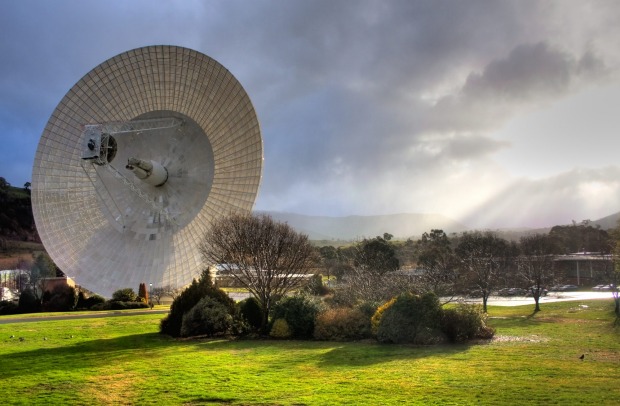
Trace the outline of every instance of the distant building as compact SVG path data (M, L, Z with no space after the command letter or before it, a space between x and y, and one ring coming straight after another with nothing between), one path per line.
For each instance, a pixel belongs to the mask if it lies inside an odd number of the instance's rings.
M614 260L613 255L594 252L579 252L563 255L558 255L554 257L555 267L565 282L579 286L591 286L603 283L610 283L607 279L614 266Z
M41 278L40 283L41 291L44 292L49 291L49 292L53 291L56 287L66 287L66 286L75 288L76 286L75 281L69 277L65 276L60 277L55 277Z
M18 269L14 270L0 270L0 287L7 288L13 292L20 292L27 285L28 281L28 273L23 270Z
M11 289L7 287L3 286L0 290L0 300L7 301L17 301L19 297L19 295L16 290Z

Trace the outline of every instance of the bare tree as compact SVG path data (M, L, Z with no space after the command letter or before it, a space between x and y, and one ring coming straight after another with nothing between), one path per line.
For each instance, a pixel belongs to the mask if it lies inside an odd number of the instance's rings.
M347 272L343 276L343 283L336 288L334 299L338 302L351 305L361 302L384 302L399 294L413 289L413 281L411 277L399 271L399 262L393 245L389 242L390 234L385 233L383 238L379 236L373 239L364 239L349 250L347 261Z
M425 232L420 240L416 243L417 253L417 262L422 271L418 279L418 289L423 292L432 292L439 296L449 297L455 294L458 278L458 261L451 247L450 241L443 230L433 229L430 234Z
M397 271L393 271L383 274L379 274L360 267L353 266L346 275L346 279L344 283L335 288L335 301L345 304L353 305L360 302L369 302L382 303L404 292L409 292L414 290L414 284L411 278Z
M484 233L475 232L477 233L467 233L462 236L458 245L455 250L460 262L460 266L469 281L482 297L483 303L483 311L487 313L487 305L488 299L502 269L506 264L509 251L509 245L505 240L490 232Z
M177 298L182 291L182 289L174 287L171 285L166 285L162 286L156 287L151 288L150 293L151 300L154 300L159 306L164 297L169 297L173 299L173 300Z
M234 214L215 221L199 245L199 249L207 266L217 265L221 269L226 271L251 293L259 302L263 315L261 330L265 332L270 311L275 301L291 291L300 287L305 281L304 275L308 273L314 262L315 249L310 244L306 235L297 233L288 224L275 222L269 215L246 215Z
M183 291L184 287L173 286L171 285L166 285L166 292L173 300L173 301L177 299Z
M520 239L520 254L517 258L517 268L521 279L525 282L533 297L535 302L535 312L540 311L539 300L544 291L545 287L552 285L555 277L554 272L554 254L558 252L558 246L554 238L545 234L535 234L537 235L525 236Z
M21 289L27 288L31 290L36 300L40 301L46 286L46 278L55 277L58 269L54 263L48 255L44 253L40 253L34 258L34 262L28 268L24 270L27 282ZM27 262L23 263L27 265Z
M169 284L166 286L154 287L150 289L151 293L150 291L151 300L154 300L159 306L161 303L161 301L163 297L170 295L171 288Z

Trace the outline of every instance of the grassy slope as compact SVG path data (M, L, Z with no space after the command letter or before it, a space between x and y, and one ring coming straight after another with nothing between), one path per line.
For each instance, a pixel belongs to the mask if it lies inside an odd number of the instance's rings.
M152 315L85 320L51 321L0 325L0 393L11 393L8 404L253 404L481 404L617 404L620 394L617 380L620 362L620 327L614 328L611 301L548 303L538 315L531 316L532 305L514 308L491 307L490 311L499 339L487 344L431 347L391 346L363 343L276 341L173 340L156 333L161 315ZM583 362L577 357L585 353Z

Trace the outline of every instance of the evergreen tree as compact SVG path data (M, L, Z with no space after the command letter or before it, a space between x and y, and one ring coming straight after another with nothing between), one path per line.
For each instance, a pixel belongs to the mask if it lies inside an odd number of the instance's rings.
M198 281L194 279L190 285L174 300L170 308L170 312L168 316L162 320L160 327L160 332L178 338L181 334L181 329L183 321L183 316L197 304L202 299L206 297L210 297L227 306L231 314L236 314L235 302L223 291L213 285L208 269L204 269Z
M139 300L143 302L148 304L149 302L149 297L147 289L145 283L140 283L139 286L138 296Z

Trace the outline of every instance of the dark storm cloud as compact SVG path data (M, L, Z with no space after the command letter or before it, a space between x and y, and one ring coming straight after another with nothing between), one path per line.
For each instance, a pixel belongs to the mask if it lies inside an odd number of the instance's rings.
M514 48L507 57L491 61L480 73L472 72L459 91L441 98L434 107L425 117L431 121L427 126L441 130L461 130L466 129L483 131L495 128L508 120L525 106L529 107L556 99L576 89L585 82L597 80L606 73L604 62L590 52L576 56L555 49L546 43L541 42L534 44L521 44Z
M361 177L373 176L397 163L411 159L409 151L426 129L423 117L429 114L429 107L419 101L419 93L466 62L476 67L504 45L498 41L479 48L473 46L481 41L502 22L504 28L500 36L510 44L516 43L520 23L511 9L485 2L485 13L480 13L479 3L431 2L329 2L281 3L274 17L265 15L273 10L252 10L254 19L246 18L247 9L228 9L227 16L239 13L250 34L241 47L246 51L260 50L261 54L240 71L235 71L242 79L247 76L246 87L256 89L253 97L263 123L266 141L266 170L263 193L282 194L298 181L315 182L337 174L331 171L333 161L342 160ZM222 24L225 36L237 34ZM232 51L221 50L228 56Z
M553 102L613 75L616 7L613 2L583 3L502 1L386 1L366 0L266 1L25 1L0 3L0 134L14 152L0 149L1 174L17 185L28 180L37 140L54 107L70 87L94 66L128 49L155 44L169 44L190 47L217 59L239 79L255 104L264 136L265 167L258 209L298 211L309 214L345 214L448 209L450 199L462 195L466 183L488 179L478 200L494 194L492 184L509 184L508 176L493 159L498 152L509 150L513 142L496 134L507 122L530 108Z

